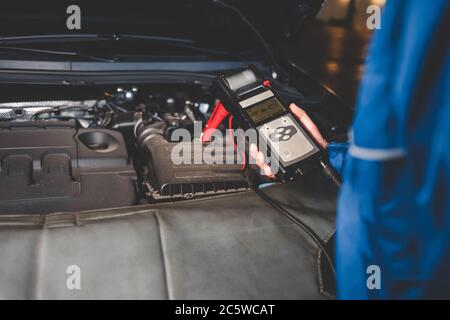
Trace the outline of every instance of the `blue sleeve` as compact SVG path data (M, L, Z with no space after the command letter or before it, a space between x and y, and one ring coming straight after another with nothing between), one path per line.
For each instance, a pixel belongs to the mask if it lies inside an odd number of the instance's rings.
M347 143L339 143L333 142L328 144L326 149L330 163L334 168L340 176L342 176L345 160L346 157L348 152L349 144Z
M387 1L382 18L382 28L374 34L360 89L348 152L343 168L339 150L330 145L330 160L344 175L338 203L336 249L336 265L338 296L342 299L446 299L450 298L450 210L450 155L448 144L450 132L450 56L448 30L449 0L426 1L422 0ZM373 266L377 268L377 274L369 273Z

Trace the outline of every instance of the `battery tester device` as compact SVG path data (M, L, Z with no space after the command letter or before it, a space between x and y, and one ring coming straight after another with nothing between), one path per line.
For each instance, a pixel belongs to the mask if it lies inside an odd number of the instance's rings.
M321 165L326 168L322 161L322 150L292 112L282 104L277 94L271 87L269 82L264 80L263 76L254 66L250 65L237 72L219 75L215 80L213 85L216 96L221 100L221 110L215 110L211 118L224 117L229 112L240 127L245 130L252 128L256 130L259 139L264 141L273 158L278 159L279 165L277 176L283 180L287 180L298 174L303 174L313 168ZM216 119L209 119L213 122L221 121Z

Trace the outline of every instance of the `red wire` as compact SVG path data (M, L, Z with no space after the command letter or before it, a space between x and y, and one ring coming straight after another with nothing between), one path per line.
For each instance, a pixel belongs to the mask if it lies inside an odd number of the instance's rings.
M234 147L234 151L238 149L234 139L233 128L232 124L233 120L233 115L230 115L228 121L228 131L232 142ZM247 164L245 152L243 151L242 150L241 154L243 158L242 171L244 171L246 167Z

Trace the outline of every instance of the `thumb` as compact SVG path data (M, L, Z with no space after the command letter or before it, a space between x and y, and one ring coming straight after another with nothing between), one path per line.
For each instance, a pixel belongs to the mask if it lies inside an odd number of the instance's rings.
M312 136L315 140L321 147L325 149L328 143L323 137L318 128L305 111L294 104L291 104L289 108L299 120Z

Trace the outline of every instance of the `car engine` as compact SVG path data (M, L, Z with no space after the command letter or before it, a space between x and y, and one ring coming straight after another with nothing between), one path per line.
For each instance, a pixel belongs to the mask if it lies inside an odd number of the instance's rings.
M133 85L93 87L88 90L31 90L21 94L28 101L11 97L0 102L0 214L39 214L130 206L151 202L174 201L247 190L249 186L243 176L240 164L214 164L198 163L174 165L170 158L172 151L179 143L172 137L176 129L183 129L191 134L192 140L184 143L191 143L198 138L194 129L196 125L201 127L209 116L216 102L208 87L193 84L179 85ZM235 153L234 149L224 148L224 152Z

